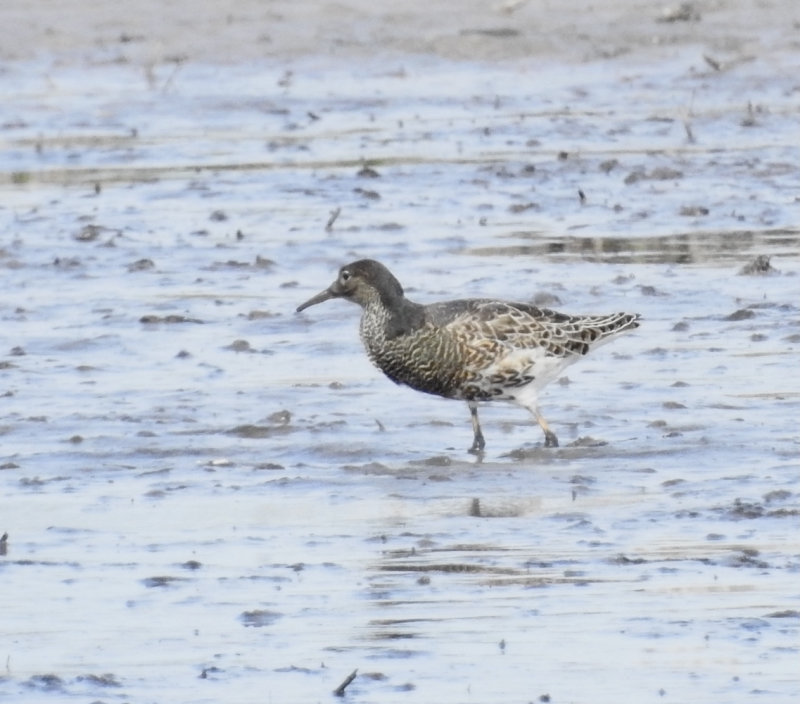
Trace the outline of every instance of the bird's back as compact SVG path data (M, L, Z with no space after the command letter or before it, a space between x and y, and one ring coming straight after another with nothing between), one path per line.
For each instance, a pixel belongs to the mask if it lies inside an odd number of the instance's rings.
M448 397L482 400L511 397L513 390L534 383L539 388L547 384L566 366L616 335L638 326L636 315L624 314L573 316L526 304L484 299L462 299L435 303L422 307L424 314L415 324L392 336L376 335L376 320L365 329L362 320L362 337L372 360L391 379L425 392ZM383 320L382 329L392 328ZM365 311L365 320L371 316Z

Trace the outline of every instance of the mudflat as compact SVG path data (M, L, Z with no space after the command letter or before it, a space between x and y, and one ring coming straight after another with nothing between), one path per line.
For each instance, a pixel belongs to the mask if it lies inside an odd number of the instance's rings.
M794 3L506 3L216 2L0 3L3 103L0 107L0 292L5 348L1 348L0 567L4 632L0 695L16 701L322 701L336 692L362 702L793 702L798 698L798 387L800 236L797 226L797 10ZM419 303L466 297L511 299L574 313L640 313L641 327L581 361L545 390L540 402L562 446L545 448L539 428L525 410L498 403L480 407L487 452L480 459L466 453L473 436L466 407L394 385L369 365L358 339L358 307L334 300L297 316L295 308L330 282L340 265L363 256L381 260Z

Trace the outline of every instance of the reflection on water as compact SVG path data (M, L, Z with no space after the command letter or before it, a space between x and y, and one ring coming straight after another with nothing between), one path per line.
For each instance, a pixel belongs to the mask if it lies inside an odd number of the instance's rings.
M477 256L547 256L610 263L677 264L693 264L704 263L730 266L732 260L738 261L751 254L762 254L772 256L795 256L800 249L800 231L789 229L777 229L762 231L745 230L735 231L692 232L665 236L641 237L575 237L549 236L539 232L520 231L512 233L506 237L533 241L529 244L470 248L465 253Z

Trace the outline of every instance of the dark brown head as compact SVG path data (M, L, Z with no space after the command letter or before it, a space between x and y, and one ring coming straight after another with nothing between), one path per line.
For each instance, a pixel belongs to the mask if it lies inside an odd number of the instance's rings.
M386 267L374 260L363 259L341 267L338 277L329 287L305 302L297 308L297 313L309 307L333 298L342 298L366 307L370 302L379 301L387 308L392 309L397 307L403 299L404 293L401 285Z

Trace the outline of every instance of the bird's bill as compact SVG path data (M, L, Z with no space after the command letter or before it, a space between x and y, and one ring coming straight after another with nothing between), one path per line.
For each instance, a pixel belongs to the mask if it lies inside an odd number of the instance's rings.
M296 308L296 312L300 312L312 306L342 295L336 291L332 285L331 287L320 292Z

